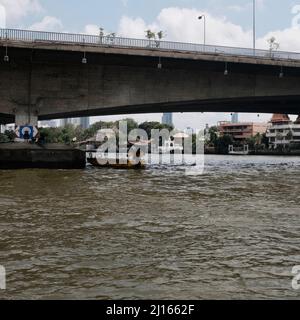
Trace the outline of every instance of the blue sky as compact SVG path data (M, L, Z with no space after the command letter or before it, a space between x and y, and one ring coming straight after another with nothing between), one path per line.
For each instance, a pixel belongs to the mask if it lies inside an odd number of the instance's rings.
M214 15L221 16L225 16L234 23L242 26L247 29L252 28L252 11L251 4L252 0L165 0L153 0L149 1L139 0L86 0L82 1L72 0L40 0L39 2L44 10L42 10L38 13L29 15L18 21L11 23L12 26L29 26L44 15L54 16L63 21L65 27L69 30L78 32L83 30L85 25L90 24L102 25L106 28L113 31L118 29L118 23L123 15L134 17L141 17L149 22L153 21L161 10L168 7L195 8L201 10L207 11ZM292 17L291 11L293 6L300 4L300 0L284 0L257 0L257 25L258 37L271 30L282 29L290 26ZM247 9L238 9L246 6Z
M0 4L5 6L7 13L7 26L17 28L28 28L57 31L97 33L99 25L109 32L116 32L122 36L143 37L144 31L148 27L166 32L168 39L178 41L199 42L203 41L203 25L193 17L204 12L207 16L207 38L209 43L215 44L250 47L252 43L252 0L154 0L148 1L140 0L9 0L0 0ZM256 0L257 6L257 46L263 48L267 46L267 40L272 36L276 37L281 46L281 50L300 51L300 0ZM180 127L193 126L200 121L212 124L218 121L229 119L229 114L199 114L191 116L190 114L181 115L175 115L175 122ZM144 115L135 117L140 121L151 119L159 120L162 115ZM242 115L241 120L258 120L257 115ZM270 116L261 115L260 120L268 120ZM299 25L299 27L292 27L293 23ZM299 16L297 21L297 12Z

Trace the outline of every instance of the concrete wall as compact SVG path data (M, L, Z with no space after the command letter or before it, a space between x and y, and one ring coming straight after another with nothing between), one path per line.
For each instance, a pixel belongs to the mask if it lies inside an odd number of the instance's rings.
M67 117L150 112L189 112L193 111L206 112L210 111L251 112L262 112L300 113L300 64L291 63L284 68L285 77L279 78L280 66L278 62L261 60L253 61L238 59L227 60L229 75L224 76L225 62L212 56L199 59L194 56L165 56L162 60L163 69L157 69L158 59L150 50L148 56L137 51L118 52L116 48L111 52L92 49L87 54L88 64L81 64L83 53L81 48L73 49L53 47L49 48L39 47L31 48L13 44L9 50L10 62L6 63L0 60L0 117L17 115L21 122L37 122L37 115L40 120ZM0 48L0 55L5 48ZM28 119L24 119L24 113Z

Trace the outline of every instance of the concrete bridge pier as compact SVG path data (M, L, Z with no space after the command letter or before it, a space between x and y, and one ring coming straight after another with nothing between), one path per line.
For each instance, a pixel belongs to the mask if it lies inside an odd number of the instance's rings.
M14 143L5 143L0 145L0 169L11 169L34 168L63 169L81 169L86 167L86 156L85 152L62 144L47 144L38 142L36 143L29 143L26 140L16 139ZM13 112L15 117L15 123L16 127L22 127L27 126L34 127L38 127L38 112L33 110L29 107L18 106Z
M29 109L31 108L26 108L18 107L15 111L15 125L18 126L32 126L37 127L38 125L38 116L37 112L33 112Z

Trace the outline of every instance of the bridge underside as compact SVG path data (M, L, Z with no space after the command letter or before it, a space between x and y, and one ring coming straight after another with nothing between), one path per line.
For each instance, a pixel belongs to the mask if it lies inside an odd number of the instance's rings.
M40 116L38 120L45 120L65 118L72 118L90 116L98 116L135 114L154 113L161 113L168 112L181 113L194 112L198 113L211 112L227 112L250 113L274 113L299 114L300 98L300 94L299 96L281 97L249 98L215 100L201 100L176 102L139 105L104 108L59 114Z
M284 78L278 77L283 68L273 61L269 63L246 63L237 58L216 61L215 57L209 55L200 60L194 56L179 58L174 53L167 56L162 52L162 69L158 69L159 53L150 51L148 55L139 51L123 53L111 52L107 49L98 48L96 53L94 48L75 48L52 46L46 48L30 47L16 47L12 43L8 50L11 62L6 63L0 58L0 123L14 122L16 117L28 123L38 120L88 116L171 112L220 112L275 113L300 114L300 66L284 66ZM83 51L85 51L88 63L82 64ZM0 57L4 55L4 50L0 42ZM224 69L228 69L228 76L224 75Z
M299 114L300 98L300 94L299 96L279 97L250 98L211 100L188 101L163 103L114 107L104 108L95 108L90 110L86 110L45 115L38 116L38 120L46 120L95 116L121 115L170 112L179 113L196 112L194 113L219 112L257 113L261 114L266 113L274 113ZM3 114L0 113L0 124L6 124L15 122L15 115Z

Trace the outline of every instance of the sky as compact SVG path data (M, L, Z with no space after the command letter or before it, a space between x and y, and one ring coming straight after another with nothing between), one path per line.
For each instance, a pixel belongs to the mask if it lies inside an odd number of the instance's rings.
M195 18L202 14L206 14L207 24L207 44L246 47L252 47L253 11L253 0L131 0L0 0L0 27L19 28L46 31L71 32L79 33L98 34L99 27L103 27L106 32L116 32L118 36L144 38L146 30L150 28L155 31L163 30L166 36L165 40L201 43L203 42L203 23ZM264 49L268 47L267 40L274 36L280 45L280 50L300 52L300 0L256 0L256 17L257 47ZM182 129L189 126L196 128L207 123L211 125L215 124L219 121L230 120L230 114L218 113L174 114L175 126ZM239 118L243 121L266 121L270 120L270 115L241 114ZM151 115L134 115L133 118L140 122L150 120L161 120L161 114ZM117 120L123 116L100 117L104 120ZM101 119L97 117L93 121Z

